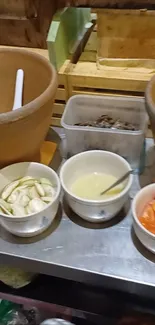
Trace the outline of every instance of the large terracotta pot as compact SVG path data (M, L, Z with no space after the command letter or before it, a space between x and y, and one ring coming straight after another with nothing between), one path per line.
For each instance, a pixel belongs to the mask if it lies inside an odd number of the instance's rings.
M38 54L32 53L23 49L0 49L0 167L14 162L23 161L38 161L39 157L40 147L47 133L50 123L54 99L57 87L57 78L55 70L48 61ZM25 78L24 80L23 103L23 107L12 112L16 74L18 68L24 69Z
M155 76L153 76L149 82L148 82L145 93L146 110L147 110L150 120L151 127L154 139L155 141Z

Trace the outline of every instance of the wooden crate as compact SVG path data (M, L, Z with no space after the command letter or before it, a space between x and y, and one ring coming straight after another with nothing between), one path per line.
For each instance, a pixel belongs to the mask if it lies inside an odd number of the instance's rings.
M113 94L117 94L139 96L143 96L145 89L147 83L155 72L155 64L153 67L151 59L147 65L139 63L139 66L128 66L128 62L124 63L122 66L113 60L104 65L103 64L100 68L97 63L97 28L95 27L91 34L83 52L80 58L76 64L73 64L68 75L68 82L69 96L71 96L79 93L88 94L98 95Z

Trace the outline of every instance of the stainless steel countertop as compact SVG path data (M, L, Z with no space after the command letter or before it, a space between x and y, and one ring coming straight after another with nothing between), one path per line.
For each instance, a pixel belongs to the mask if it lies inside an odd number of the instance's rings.
M147 151L146 168L144 173L139 179L136 175L130 195L130 198L120 215L107 224L91 224L82 220L71 211L64 201L59 209L59 212L52 226L44 234L28 239L18 238L6 232L4 229L0 228L0 264L6 264L14 266L18 266L30 271L38 273L42 273L91 284L113 288L135 293L146 294L146 289L148 294L152 295L151 290L155 285L155 256L146 250L139 242L134 233L132 226L132 218L130 208L132 199L141 185L145 185L151 182L155 176L154 164L155 160L155 154L153 144L153 139L147 140ZM62 138L64 139L62 131L57 130ZM57 163L59 154L57 152Z

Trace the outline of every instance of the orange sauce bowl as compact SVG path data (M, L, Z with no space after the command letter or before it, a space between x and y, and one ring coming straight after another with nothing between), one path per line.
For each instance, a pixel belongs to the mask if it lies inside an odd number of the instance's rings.
M133 224L134 230L138 238L143 245L152 252L155 253L155 184L151 184L141 189L137 194L134 199L132 204Z

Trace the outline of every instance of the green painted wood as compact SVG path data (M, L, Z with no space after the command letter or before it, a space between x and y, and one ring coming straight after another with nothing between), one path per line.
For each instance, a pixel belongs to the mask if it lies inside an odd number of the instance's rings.
M91 14L89 8L64 8L63 10L57 13L53 18L48 35L47 42L48 49L49 53L49 57L51 62L56 68L58 71L64 62L66 60L72 56L88 28L87 28L86 24L91 21Z

